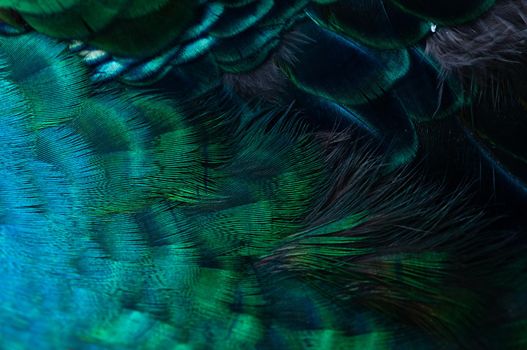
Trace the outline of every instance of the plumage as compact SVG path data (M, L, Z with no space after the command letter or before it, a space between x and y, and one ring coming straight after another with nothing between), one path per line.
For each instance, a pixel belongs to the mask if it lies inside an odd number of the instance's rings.
M431 2L398 0L283 0L26 1L0 0L0 237L0 349L469 349L520 348L526 343L526 287L525 224L522 212L526 148L520 137L524 129L523 76L508 77L507 103L494 104L482 80L467 73L507 66L511 62L493 57L458 65L466 55L446 31L454 30L467 42L472 24L481 35L483 23L500 16L505 1ZM516 202L501 200L510 190Z

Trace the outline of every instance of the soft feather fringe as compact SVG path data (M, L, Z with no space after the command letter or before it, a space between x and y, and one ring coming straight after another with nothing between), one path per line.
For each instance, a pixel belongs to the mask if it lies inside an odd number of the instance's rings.
M426 44L426 51L437 59L445 71L450 72L456 71L465 74L481 74L487 77L495 75L497 70L510 69L511 64L518 63L523 60L523 55L527 49L527 0L504 0L498 2L490 11L476 21L458 26L441 28L429 38Z

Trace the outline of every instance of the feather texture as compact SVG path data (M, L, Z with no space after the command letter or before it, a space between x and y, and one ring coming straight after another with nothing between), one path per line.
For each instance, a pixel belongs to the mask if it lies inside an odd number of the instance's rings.
M450 26L479 26L500 11L502 1L430 2L403 0L328 0L108 1L92 0L18 1L0 0L0 81L0 278L0 349L347 349L364 348L379 349L521 348L525 341L525 288L524 227L506 224L499 214L510 212L483 205L474 190L445 171L432 177L414 159L430 164L420 144L434 145L433 137L424 139L422 129L456 117L462 124L447 133L464 132L481 157L471 161L492 163L490 170L521 169L524 145L507 138L519 124L506 124L506 135L496 134L492 107L471 106L479 89L466 89L463 77L444 73L444 59L456 53L445 45L438 62L428 55L423 42L436 43ZM522 117L522 95L515 93L509 116ZM481 120L469 125L468 108L481 111ZM460 166L448 157L451 167Z

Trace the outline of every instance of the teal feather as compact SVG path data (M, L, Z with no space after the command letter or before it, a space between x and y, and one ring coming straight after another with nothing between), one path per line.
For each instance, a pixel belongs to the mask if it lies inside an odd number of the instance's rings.
M0 296L0 348L13 349L323 349L386 348L419 349L517 347L525 342L525 309L521 303L525 282L525 264L516 230L503 230L500 220L471 197L472 187L463 185L451 192L411 160L419 156L422 125L448 119L472 101L459 78L442 74L440 65L423 52L420 41L430 34L431 22L446 25L468 21L488 10L493 1L469 1L453 13L443 3L426 6L420 1L306 1L256 0L189 1L117 2L107 9L104 2L55 1L50 3L0 0L0 16L13 25L42 32L0 38L0 275L4 284ZM257 90L239 91L246 86L268 88L271 98ZM374 13L372 24L353 20ZM105 9L97 19L92 9Z

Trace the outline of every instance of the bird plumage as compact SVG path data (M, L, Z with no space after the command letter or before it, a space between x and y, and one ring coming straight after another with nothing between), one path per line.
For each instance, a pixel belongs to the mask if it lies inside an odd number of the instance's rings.
M493 6L493 1L446 2L398 1L189 1L0 1L6 37L0 37L0 172L0 270L4 288L0 292L0 349L353 349L357 348L388 349L520 348L525 342L525 259L521 256L523 231L493 213L473 193L474 186L428 174L426 161L418 159L425 126L464 114L475 97L462 77L444 74L442 63L427 54L422 41L432 34L432 24L443 28L473 20Z

